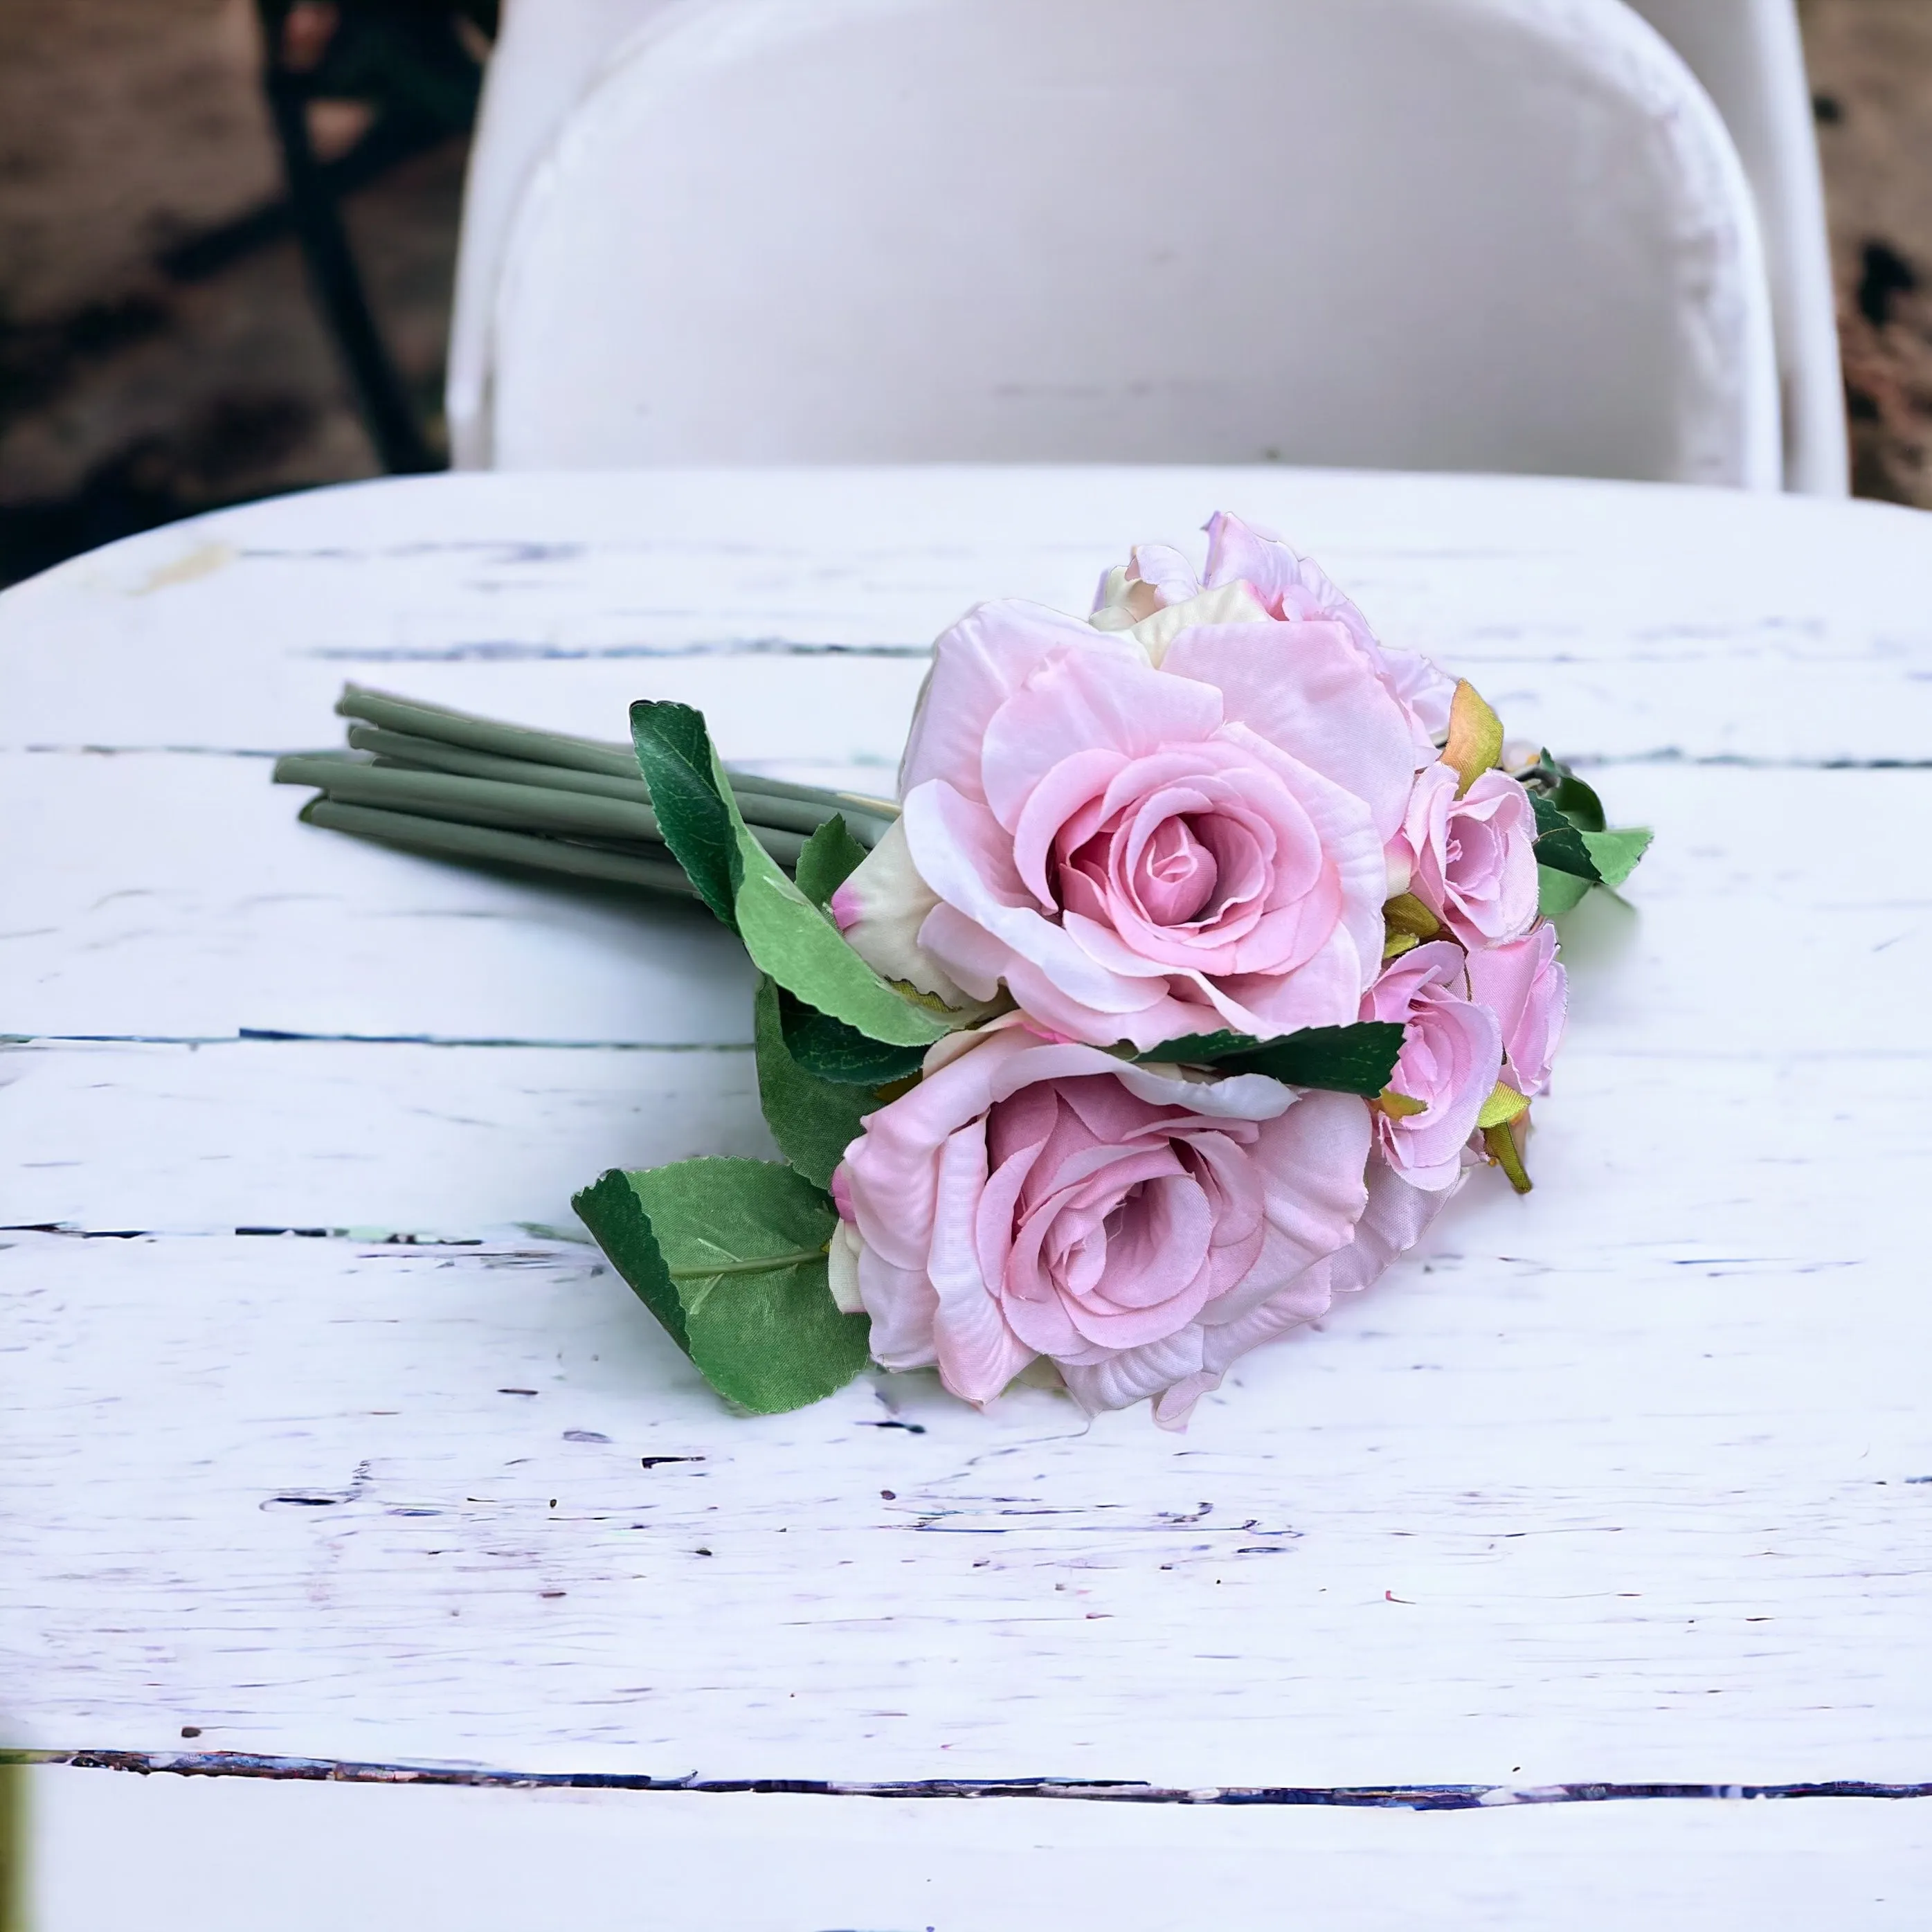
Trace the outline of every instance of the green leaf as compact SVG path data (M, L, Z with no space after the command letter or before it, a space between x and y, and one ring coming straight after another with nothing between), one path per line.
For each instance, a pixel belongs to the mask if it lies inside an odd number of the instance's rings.
M826 1251L838 1218L825 1194L785 1166L743 1159L706 1158L640 1172L611 1170L575 1197L574 1205L614 1264L716 1389L740 1408L758 1414L778 1413L814 1402L848 1383L868 1360L868 1319L840 1314L830 1294Z
M754 964L796 996L873 1040L897 1046L923 1048L952 1030L952 1024L894 992L848 944L830 919L811 904L753 838L735 812L740 883L734 907L738 930Z
M1601 875L1585 841L1593 835L1586 835L1566 823L1559 829L1535 839L1533 849L1539 866L1574 875L1587 885L1598 883Z
M1398 1022L1366 1022L1342 1027L1306 1029L1264 1043L1256 1050L1222 1063L1230 1071L1259 1072L1296 1087L1377 1096L1388 1086L1402 1048L1405 1028Z
M851 834L842 816L836 814L818 826L806 841L795 867L795 881L801 893L813 906L825 910L833 893L866 856L866 850Z
M634 1176L614 1168L573 1197L572 1207L620 1274L685 1352L690 1354L682 1302L670 1277L648 1220L631 1184Z
M760 976L754 1002L756 1063L762 1111L778 1147L796 1170L820 1186L827 1186L845 1149L861 1131L860 1121L880 1104L872 1087L824 1080L802 1066L790 1049L782 1024L782 1007L786 998L770 978Z
M1552 799L1544 793L1532 790L1529 794L1534 816L1538 837L1573 828L1570 822L1555 804Z
M1210 1064L1236 1054L1252 1052L1264 1043L1259 1037L1224 1030L1184 1036L1158 1044L1136 1057L1142 1061L1160 1064Z
M785 874L748 831L700 713L688 706L642 700L632 707L634 741L667 844L712 910L735 927L756 966L796 996L871 1038L896 1046L923 1048L953 1029L955 1022L933 1013L894 991L848 945L831 920ZM713 898L728 881L728 913Z
M1625 828L1607 831L1585 832L1580 836L1604 885L1614 889L1626 880L1652 842L1653 834L1648 828Z
M1569 872L1554 869L1546 866L1538 865L1538 911L1544 916L1555 917L1574 908L1592 889L1592 881Z
M735 926L736 867L734 863L742 824L717 766L701 713L690 706L667 701L638 700L629 709L633 745L662 837L706 906L728 926Z
M1307 1029L1268 1040L1228 1031L1186 1036L1160 1044L1137 1057L1144 1062L1218 1064L1227 1072L1260 1072L1298 1087L1354 1093L1373 1097L1385 1088L1400 1052L1404 1030L1399 1023L1371 1022L1340 1027Z
M920 1072L926 1048L898 1046L879 1042L781 991L778 1000L781 1024L787 1049L800 1067L822 1081L874 1089L910 1077Z
M1562 814L1582 832L1600 832L1606 829L1606 818L1600 800L1594 790L1562 761L1555 758L1546 748L1541 751L1538 765L1532 774L1546 790L1550 801Z

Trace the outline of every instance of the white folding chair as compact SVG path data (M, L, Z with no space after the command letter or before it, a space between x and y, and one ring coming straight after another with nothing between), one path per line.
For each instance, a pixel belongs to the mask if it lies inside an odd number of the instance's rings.
M1830 256L1816 141L1795 0L1628 0L1685 59L1724 116L1754 191L1769 278L1782 395L1785 488L1807 494L1842 496L1849 491L1846 434Z
M582 0L541 85L516 74L519 36L556 34L572 5L513 9L487 102L466 223L450 390L459 461L524 468L712 461L1067 459L1288 462L1594 474L1778 487L1782 463L1770 301L1751 194L1723 122L1678 56L1618 0ZM638 23L614 56L607 48L620 17Z

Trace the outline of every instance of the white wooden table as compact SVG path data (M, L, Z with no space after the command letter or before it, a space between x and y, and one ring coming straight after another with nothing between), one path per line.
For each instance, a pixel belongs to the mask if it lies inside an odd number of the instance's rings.
M437 478L353 487L210 516L85 556L0 598L6 1055L0 1273L0 1693L16 1742L68 1760L35 1771L42 1932L85 1925L993 1928L1924 1924L1932 1893L1932 1442L1924 1206L1932 1175L1932 520L1888 507L1612 485L1251 470L944 470ZM698 703L728 755L788 773L886 782L932 634L980 596L1022 593L1073 609L1133 539L1184 536L1220 506L1281 529L1351 590L1384 632L1472 677L1512 729L1588 761L1617 818L1658 828L1628 914L1593 903L1571 934L1574 1017L1555 1098L1539 1107L1534 1196L1472 1186L1415 1259L1311 1332L1249 1359L1182 1438L1025 1393L980 1417L920 1378L868 1377L808 1412L759 1421L728 1416L572 1223L568 1194L608 1166L767 1148L752 1092L746 970L706 916L447 866L299 826L269 754L338 740L330 704L346 677L488 712L616 736L634 695Z

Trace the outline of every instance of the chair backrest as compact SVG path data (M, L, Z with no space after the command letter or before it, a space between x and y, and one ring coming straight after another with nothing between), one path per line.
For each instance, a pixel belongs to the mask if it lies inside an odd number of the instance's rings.
M494 280L472 378L473 460L515 468L714 461L1070 459L1288 462L1562 472L1778 486L1779 420L1768 292L1750 190L1711 100L1660 38L1616 0L674 0L650 17L575 107L524 187Z
M1766 258L1782 394L1785 488L1797 492L1843 496L1849 493L1847 437L1830 254L1812 102L1795 0L1628 0L1687 62L1725 119L1754 193Z

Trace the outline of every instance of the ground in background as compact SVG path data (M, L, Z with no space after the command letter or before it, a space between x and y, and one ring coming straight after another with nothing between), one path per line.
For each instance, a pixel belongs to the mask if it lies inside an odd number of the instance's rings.
M164 267L173 250L276 197L279 167L262 100L254 10L249 0L63 0L0 9L0 583L118 536L227 502L375 473L376 465L290 240L281 238L196 280ZM1932 0L1805 0L1802 10L1826 169L1858 492L1932 507ZM384 334L434 439L441 436L440 392L464 155L460 141L405 163L351 198L349 222ZM352 129L318 126L318 141L340 143Z

